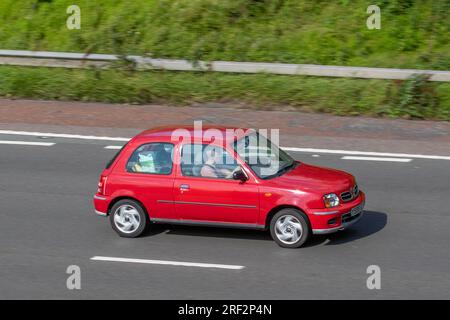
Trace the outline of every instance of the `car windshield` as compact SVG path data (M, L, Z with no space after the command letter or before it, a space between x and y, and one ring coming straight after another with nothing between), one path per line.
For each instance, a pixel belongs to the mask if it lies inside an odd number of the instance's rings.
M241 138L234 142L234 149L241 159L243 159L246 163L259 178L268 179L281 175L297 166L297 162L292 157L282 150L275 144L265 137L256 132L254 132Z

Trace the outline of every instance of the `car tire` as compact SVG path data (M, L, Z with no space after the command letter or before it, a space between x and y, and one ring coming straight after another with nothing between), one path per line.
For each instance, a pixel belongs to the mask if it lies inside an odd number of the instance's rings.
M109 213L110 222L113 229L122 237L130 238L134 238L139 236L149 227L150 223L148 215L144 208L136 201L129 199L121 200L114 204Z
M305 214L298 210L291 208L287 208L279 211L272 218L270 224L270 231L272 239L280 246L286 248L299 248L307 241L311 233L309 225L309 221Z

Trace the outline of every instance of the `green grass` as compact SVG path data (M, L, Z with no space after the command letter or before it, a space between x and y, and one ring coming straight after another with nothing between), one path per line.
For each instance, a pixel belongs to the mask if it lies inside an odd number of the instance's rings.
M150 54L155 57L186 58L193 60L271 61L276 62L326 64L384 67L450 69L450 18L450 1L446 0L306 0L234 0L230 1L214 0L76 0L1 0L0 5L0 48L11 49L112 53L141 54ZM66 29L67 7L75 3L81 7L82 30L70 30ZM366 7L375 3L381 7L381 30L368 30L366 26Z
M0 49L11 49L130 54L150 55L154 57L185 58L192 61L208 60L256 61L450 70L450 1L446 0L258 0L76 0L0 0ZM141 103L190 104L196 102L226 102L258 108L277 108L284 106L300 109L346 115L363 115L450 120L450 83L431 83L420 77L405 81L338 79L315 77L176 72L132 72L123 68L106 71L8 67L0 67L0 96L70 100ZM366 7L375 3L381 7L381 30L368 30L366 26ZM81 30L66 29L67 7L75 3L81 7Z
M401 81L328 78L293 76L278 76L263 74L246 75L236 74L153 71L93 70L76 70L1 66L0 71L0 96L27 98L86 101L98 101L116 103L162 103L180 105L209 102L220 102L253 108L276 109L288 107L299 110L325 112L340 115L360 115L450 120L450 83L433 83L425 81L419 77L405 82Z

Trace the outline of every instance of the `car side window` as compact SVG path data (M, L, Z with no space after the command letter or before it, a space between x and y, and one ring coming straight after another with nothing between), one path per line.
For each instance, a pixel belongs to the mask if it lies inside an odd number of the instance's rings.
M126 171L133 173L160 174L168 175L172 172L173 162L173 155L174 145L170 143L149 143L139 146L133 153L129 159L126 166Z
M235 158L231 154L221 147L205 144L185 144L181 150L181 170L183 176L188 176L212 178L232 179L232 173L238 166Z

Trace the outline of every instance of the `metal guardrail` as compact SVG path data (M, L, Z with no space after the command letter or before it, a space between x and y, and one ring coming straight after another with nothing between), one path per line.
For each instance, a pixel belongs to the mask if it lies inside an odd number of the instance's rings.
M159 69L178 71L210 71L232 73L265 73L283 75L301 75L331 77L362 78L373 79L393 79L404 80L414 75L421 74L429 75L431 81L450 82L450 71L380 68L335 66L303 64L267 63L251 62L236 62L218 61L193 63L187 60L165 59L157 59L132 55L124 57L107 54L92 54L57 52L9 50L0 50L0 65L11 65L66 68L87 68L91 67L106 68L112 63L125 59L135 64L138 70Z

